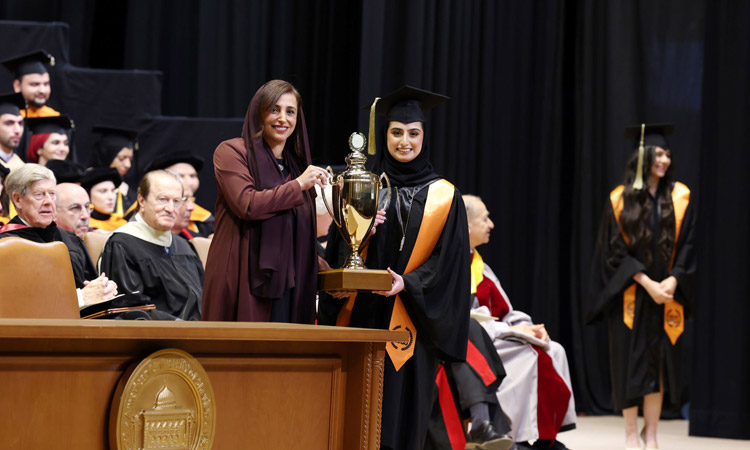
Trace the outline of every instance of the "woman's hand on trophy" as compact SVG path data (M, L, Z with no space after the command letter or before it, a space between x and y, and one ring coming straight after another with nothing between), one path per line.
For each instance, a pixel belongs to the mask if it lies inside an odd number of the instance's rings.
M404 282L402 276L393 271L389 268L386 270L392 275L393 279L392 289L388 291L371 291L375 294L382 295L388 297L395 295L404 290L405 286L404 287Z
M376 232L376 227L386 221L386 215L385 210L378 210L376 214L374 222L372 228L370 232L370 236L374 235Z
M303 191L310 189L316 184L322 187L328 183L328 174L326 170L310 164L303 173L298 177L296 179Z

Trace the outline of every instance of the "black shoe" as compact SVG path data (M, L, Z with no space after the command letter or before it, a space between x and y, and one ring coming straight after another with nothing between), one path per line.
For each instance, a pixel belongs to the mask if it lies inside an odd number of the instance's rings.
M465 449L490 450L510 450L514 443L510 437L504 434L497 433L490 421L485 421L475 429L472 429L469 434L469 438L466 445Z
M515 445L517 450L533 450L533 448L528 442L524 441L525 442L516 442Z

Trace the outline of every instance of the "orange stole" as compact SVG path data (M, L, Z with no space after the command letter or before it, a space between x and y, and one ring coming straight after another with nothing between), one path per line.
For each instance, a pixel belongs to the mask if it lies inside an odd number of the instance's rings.
M60 116L60 113L47 105L42 105L44 106L38 108L34 107L29 107L25 109L20 109L21 115L25 118L32 118L47 117Z
M677 181L672 191L672 196L675 218L675 240L669 269L673 268L676 248L685 214L689 203L690 192L689 187ZM664 328L672 344L675 345L679 337L684 331L684 307L677 300L664 304ZM636 284L632 283L623 293L623 321L629 329L633 329L635 305ZM620 185L609 194L616 222L620 225L620 214L624 206L622 195L625 186ZM620 227L622 236L627 244L629 239Z
M408 273L423 264L430 256L441 234L448 216L453 199L455 190L454 186L446 180L442 179L432 183L429 187L422 220L416 242L412 251L404 273ZM386 350L397 372L413 354L417 332L399 295L397 293L389 326L390 330L405 330L409 332L410 340L406 342L391 343L387 345ZM349 297L337 318L337 326L349 326L351 315L356 297L356 292Z

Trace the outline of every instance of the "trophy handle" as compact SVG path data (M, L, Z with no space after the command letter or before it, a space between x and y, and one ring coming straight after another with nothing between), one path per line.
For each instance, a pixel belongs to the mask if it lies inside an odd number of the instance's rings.
M335 224L340 228L341 226L336 218L335 214L334 214L332 209L327 200L324 192L321 188L322 199L329 214L332 218ZM326 169L329 174L329 182L333 183L334 178L334 174L331 167L329 165Z
M386 197L384 203L383 209L386 210L388 209L391 199L391 187L389 179L386 173L384 172L380 175L379 179L382 185L382 180L385 179L386 185Z

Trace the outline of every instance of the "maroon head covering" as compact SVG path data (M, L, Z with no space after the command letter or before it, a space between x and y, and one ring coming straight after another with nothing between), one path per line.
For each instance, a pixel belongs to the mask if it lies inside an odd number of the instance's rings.
M315 294L317 270L315 227L314 189L303 191L305 202L291 210L282 211L267 219L254 222L250 227L250 240L252 248L250 252L250 282L253 295L266 298L280 298L286 289L296 287L293 305L311 304L303 298ZM274 80L263 85L252 98L244 121L242 135L247 151L248 168L258 190L271 189L299 176L311 162L310 151L304 115L300 104L297 109L297 120L295 130L287 140L283 155L284 162L289 171L286 180L282 175L273 153L260 134L263 112L259 110L262 91L271 83L287 83ZM315 311L296 311L300 316L307 316Z

